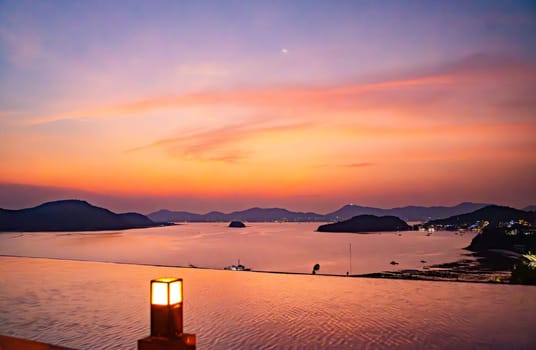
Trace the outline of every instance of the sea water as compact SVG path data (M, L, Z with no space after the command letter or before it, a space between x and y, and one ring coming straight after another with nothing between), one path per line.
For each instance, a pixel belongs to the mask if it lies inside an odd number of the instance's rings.
M204 268L219 269L240 262L253 270L310 273L315 263L320 265L319 274L359 274L402 269L420 269L426 266L466 259L469 252L463 249L469 244L475 233L439 232L428 235L424 232L412 231L376 233L371 234L325 233L316 232L319 223L251 223L245 228L229 228L226 223L195 223L174 226L118 231L72 232L0 233L0 255L39 257L171 266L195 266ZM393 260L399 265L390 265Z
M164 267L28 258L0 257L0 334L16 336L82 349L136 349L136 340L149 335L149 280L156 277L175 276L184 279L184 332L197 334L198 349L486 349L534 349L536 342L534 327L536 319L536 287L526 286L335 277L331 276L296 275Z
M244 229L230 229L223 223L205 223L122 231L79 232L0 233L0 254L20 257L0 257L0 334L22 337L82 349L136 349L136 340L149 335L149 281L155 277L174 276L184 278L185 331L198 335L198 349L307 349L398 348L402 349L519 348L535 348L536 340L532 329L536 319L536 287L525 286L373 279L310 275L314 263L320 264L319 274L345 275L347 271L355 274L401 269L420 269L427 265L449 262L467 258L465 249L475 234L470 233L436 232L429 236L420 231L368 234L318 233L314 223L252 223ZM254 270L306 273L299 275L222 271L223 267L238 261ZM201 268L178 268L139 265L196 266ZM400 264L395 266L389 263L394 260Z

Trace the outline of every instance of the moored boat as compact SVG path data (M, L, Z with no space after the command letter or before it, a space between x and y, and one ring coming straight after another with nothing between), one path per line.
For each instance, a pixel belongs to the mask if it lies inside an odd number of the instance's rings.
M237 265L233 265L225 267L224 266L224 270L241 271L251 271L251 269L241 264L240 263L240 259L238 259L238 263Z

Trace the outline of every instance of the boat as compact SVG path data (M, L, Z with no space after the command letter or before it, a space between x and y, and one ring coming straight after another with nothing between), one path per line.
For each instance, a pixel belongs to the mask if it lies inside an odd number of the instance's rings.
M240 259L238 259L238 263L237 265L233 265L225 267L224 266L224 270L241 271L251 271L251 269L244 266L245 265L240 264Z

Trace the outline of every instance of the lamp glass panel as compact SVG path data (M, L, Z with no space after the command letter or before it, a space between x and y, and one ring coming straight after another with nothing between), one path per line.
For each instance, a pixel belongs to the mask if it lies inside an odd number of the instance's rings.
M152 297L151 304L160 305L167 305L168 303L168 284L166 283L152 282L151 286L152 292Z
M159 278L155 280L158 282L165 282L169 283L170 282L178 280L176 279L178 278L170 277L165 277L163 278Z
M169 287L170 293L170 304L174 304L182 302L182 294L181 281L171 282Z

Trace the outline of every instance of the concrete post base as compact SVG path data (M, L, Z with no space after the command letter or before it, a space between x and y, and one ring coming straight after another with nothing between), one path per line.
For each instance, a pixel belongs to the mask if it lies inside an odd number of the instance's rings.
M196 350L196 338L195 334L184 334L180 337L176 338L171 338L155 337L151 336L138 340L138 350Z

